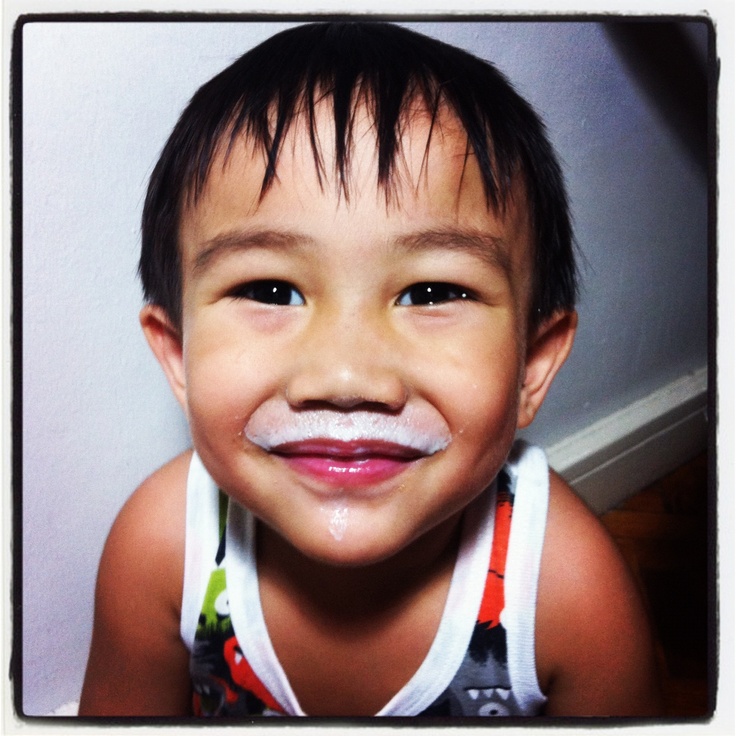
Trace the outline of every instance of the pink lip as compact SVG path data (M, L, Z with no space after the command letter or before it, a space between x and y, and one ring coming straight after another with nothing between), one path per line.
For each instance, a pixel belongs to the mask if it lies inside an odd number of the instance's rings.
M373 485L389 479L404 471L412 462L425 456L414 449L395 444L378 441L361 441L345 442L330 440L315 439L293 443L289 443L273 448L272 452L285 460L292 469L301 474L340 488L359 488Z

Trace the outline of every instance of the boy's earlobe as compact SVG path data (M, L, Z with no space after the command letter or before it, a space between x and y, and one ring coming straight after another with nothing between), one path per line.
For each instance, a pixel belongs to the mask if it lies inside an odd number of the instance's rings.
M160 305L148 304L142 308L140 315L140 322L147 341L158 361L163 369L174 394L181 406L186 412L186 382L183 361L183 350L181 332L175 327L167 313Z
M520 430L530 425L543 402L554 378L570 353L574 340L578 318L576 311L561 311L556 313L542 323L530 336L527 347L525 374L520 394L519 414L517 426Z

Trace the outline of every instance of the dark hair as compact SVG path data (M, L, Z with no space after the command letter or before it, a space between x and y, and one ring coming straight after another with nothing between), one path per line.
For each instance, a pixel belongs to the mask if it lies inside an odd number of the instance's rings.
M365 104L373 116L377 139L378 182L391 200L396 154L400 147L401 127L410 104L420 100L434 117L443 105L457 117L468 135L468 154L474 155L481 171L489 207L503 209L514 177L522 174L536 242L530 324L536 325L559 309L574 307L577 281L571 223L562 173L541 119L494 66L462 50L393 24L378 22L311 23L283 31L255 47L200 88L186 107L166 144L151 177L142 217L142 248L139 269L146 300L161 305L178 328L181 317L181 271L178 241L179 216L185 203L197 202L220 144L228 147L243 133L264 150L267 164L261 190L264 195L275 178L281 146L292 122L302 110L306 112L319 181L326 174L315 135L314 109L319 100L331 98L335 129L336 171L344 196L349 197L352 120L356 106Z

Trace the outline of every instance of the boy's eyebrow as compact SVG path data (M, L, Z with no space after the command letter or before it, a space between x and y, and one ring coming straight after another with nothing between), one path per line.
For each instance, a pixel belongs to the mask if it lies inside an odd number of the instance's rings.
M510 274L512 270L510 254L502 238L479 231L460 228L441 228L419 231L399 236L394 243L401 248L410 251L441 250L454 250L464 252ZM229 252L245 250L252 248L286 248L298 246L309 246L315 243L314 239L304 234L278 230L251 230L246 229L229 232L219 235L207 241L201 251L195 256L193 270L195 274L204 271L212 261Z
M204 271L210 263L225 253L261 247L292 247L298 244L309 244L314 241L309 237L287 231L273 230L250 230L246 229L225 233L208 240L194 259L193 270L195 274Z
M461 251L488 263L492 267L501 269L510 275L512 271L512 264L508 247L503 238L480 231L461 228L442 228L426 230L402 236L398 240L398 244L409 250L422 250L443 249Z

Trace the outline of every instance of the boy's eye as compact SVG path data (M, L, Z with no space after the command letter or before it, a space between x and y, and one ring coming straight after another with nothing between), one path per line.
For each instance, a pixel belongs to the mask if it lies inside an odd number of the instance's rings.
M261 303L283 306L299 306L305 303L303 296L295 287L287 282L278 280L260 280L243 284L232 291L230 295L240 299L247 299Z
M472 295L470 291L454 284L439 282L426 282L413 285L404 291L397 300L398 306L429 306L440 303L457 300L472 299Z

